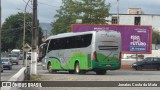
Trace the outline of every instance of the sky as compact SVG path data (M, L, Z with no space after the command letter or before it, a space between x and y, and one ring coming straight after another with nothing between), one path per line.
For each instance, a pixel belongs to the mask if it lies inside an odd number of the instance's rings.
M160 14L160 0L119 0L119 10L120 14L126 14L128 8L141 8L145 14ZM54 16L56 13L56 9L57 11L62 4L62 1L60 0L37 0L38 2L38 18L40 22L46 23L50 23L54 21L55 20ZM1 0L2 5L2 23L4 22L6 18L7 18L11 15L16 14L19 12L24 12L25 10L26 3L28 0ZM110 3L111 4L110 13L117 13L117 0L106 0L106 4ZM27 8L26 12L32 12L32 3L30 2ZM33 0L30 0L31 2Z

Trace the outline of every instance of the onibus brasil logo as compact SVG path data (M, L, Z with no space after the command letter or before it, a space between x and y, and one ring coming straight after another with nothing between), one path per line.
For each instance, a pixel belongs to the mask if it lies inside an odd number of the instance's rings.
M12 82L6 81L8 82L2 82L1 85L3 87L42 87L41 83L33 82L34 83L30 82Z

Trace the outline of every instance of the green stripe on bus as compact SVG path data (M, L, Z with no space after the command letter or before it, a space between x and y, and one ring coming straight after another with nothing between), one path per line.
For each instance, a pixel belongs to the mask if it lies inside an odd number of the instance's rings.
M97 53L98 62L96 62L93 60L91 60L91 58L87 56L87 54L79 52L77 53L72 54L68 61L70 61L63 64L59 61L61 60L57 60L57 58L55 58L51 60L50 60L52 67L52 69L67 70L74 70L74 66L76 61L78 61L80 66L80 69L83 70L88 70L100 68L101 69L109 69L113 70L115 69L119 69L121 65L120 64L120 60L119 62L118 58L114 57L108 57L100 53ZM106 65L109 65L107 64L111 65L111 67L107 67Z

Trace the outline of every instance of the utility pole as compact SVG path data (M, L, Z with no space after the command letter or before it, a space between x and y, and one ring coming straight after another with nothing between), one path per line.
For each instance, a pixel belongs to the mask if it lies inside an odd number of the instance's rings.
M28 0L28 1L25 6L24 15L24 20L23 25L24 23L23 32L23 48L25 44L25 38L26 26L26 10L28 5L30 1L31 0ZM23 49L23 66L24 64L25 60L25 56L26 54L27 56L27 52L25 55L25 51Z
M37 72L37 43L36 39L37 35L36 37L37 29L37 0L33 0L33 10L32 23L32 49L31 62L31 74L35 74L36 76Z
M117 0L117 24L119 24L119 0Z
M0 66L2 64L1 57L1 48L2 50L1 43L1 0L0 1Z

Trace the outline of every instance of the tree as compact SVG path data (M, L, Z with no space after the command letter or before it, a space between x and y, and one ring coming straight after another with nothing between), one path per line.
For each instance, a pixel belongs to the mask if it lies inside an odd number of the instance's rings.
M76 23L76 19L81 19L83 20L83 24L105 24L105 18L109 16L109 11L110 5L106 5L105 2L105 0L62 0L62 5L58 11L57 9L57 14L55 15L56 21L52 22L52 33L55 34L62 33L70 31L70 28L71 24L75 24Z
M23 43L22 45L23 39L23 26L24 14L22 13L17 13L17 14L9 16L5 21L2 26L2 49L3 51L7 51L8 49L12 49L16 48L18 49L22 49ZM26 37L25 35L26 39L25 42L30 44L31 46L32 34L31 27L31 23L32 19L31 18L32 14L30 13L26 13ZM41 28L39 28L39 34L40 32L39 38L43 37L40 35L42 35ZM37 22L39 23L38 20Z
M158 31L153 30L152 35L152 43L155 44L160 44L160 33L159 35Z
M84 23L95 24L105 24L105 18L109 16L109 9L110 5L106 5L105 2L105 0L82 0L79 5L83 5L82 6L81 12L85 14L82 14L82 18Z

